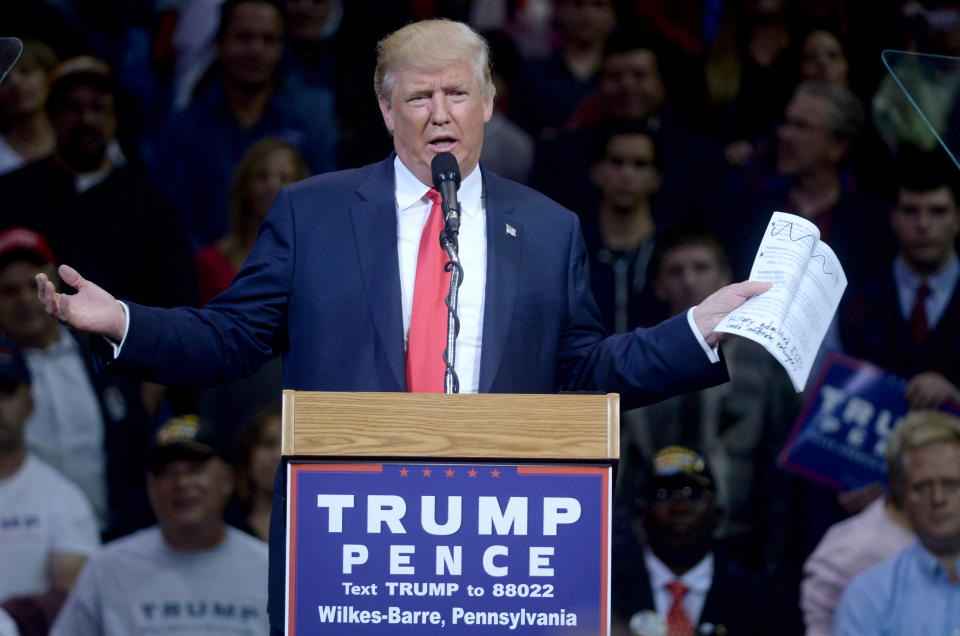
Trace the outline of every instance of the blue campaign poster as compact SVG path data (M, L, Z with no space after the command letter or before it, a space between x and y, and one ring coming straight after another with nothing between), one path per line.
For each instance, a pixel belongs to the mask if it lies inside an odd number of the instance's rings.
M487 464L291 462L288 466L288 497L287 628L290 636L317 634L385 635L474 634L478 636L501 634L609 634L609 548L611 469L607 466Z
M779 465L819 483L838 490L849 490L874 482L886 483L885 455L887 438L897 423L908 411L908 405L903 396L908 381L866 361L834 353L827 360L816 384L812 389L778 459ZM945 410L955 411L955 406L948 405Z

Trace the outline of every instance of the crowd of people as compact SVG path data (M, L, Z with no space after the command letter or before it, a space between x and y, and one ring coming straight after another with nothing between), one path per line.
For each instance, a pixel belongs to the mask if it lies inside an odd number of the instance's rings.
M706 623L740 633L863 634L894 624L901 633L937 633L960 620L951 605L960 553L960 422L934 410L960 399L960 182L952 146L956 80L948 71L921 86L940 110L919 116L880 58L884 49L960 55L960 8L934 0L854 3L747 0L670 3L636 0L423 1L331 0L157 0L153 2L43 0L3 21L24 43L23 55L0 86L0 560L17 566L0 572L0 634L125 634L135 630L220 628L236 633L267 633L267 538L279 450L281 362L274 358L249 377L200 389L144 382L95 367L90 353L102 340L69 328L43 310L35 282L38 273L60 284L56 266L66 263L123 301L161 307L202 307L227 289L254 247L259 228L280 189L303 178L383 160L394 146L371 87L379 39L415 19L443 17L470 23L489 43L495 97L479 158L484 168L536 189L576 213L586 244L590 284L606 331L621 334L681 314L733 281L746 279L771 212L778 210L809 218L838 256L850 283L819 357L835 350L873 363L907 380L904 396L914 411L891 436L886 457L890 484L837 493L781 470L775 463L803 403L783 369L758 344L731 337L721 346L731 382L622 412L622 448L615 495L612 588L614 632L689 634Z

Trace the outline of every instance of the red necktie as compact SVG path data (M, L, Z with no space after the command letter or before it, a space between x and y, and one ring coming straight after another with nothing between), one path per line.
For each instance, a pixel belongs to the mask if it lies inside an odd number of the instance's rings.
M672 602L667 615L667 636L691 636L694 632L694 626L683 605L683 599L689 589L681 580L674 580L666 585L672 596Z
M920 345L926 338L929 332L929 327L925 307L925 300L929 295L931 291L926 283L922 283L917 290L916 294L916 298L910 319L910 332L915 344Z
M444 223L439 192L431 188L426 195L434 202L422 232L419 246L407 356L407 386L409 392L443 392L446 366L442 356L446 345L448 311L445 302L450 283L450 273L443 271L448 258L439 244L439 236Z

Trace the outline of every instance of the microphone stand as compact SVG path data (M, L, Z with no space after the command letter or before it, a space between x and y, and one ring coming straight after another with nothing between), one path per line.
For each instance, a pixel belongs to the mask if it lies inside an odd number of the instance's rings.
M449 259L444 268L445 272L450 272L450 291L445 301L448 309L448 323L447 346L444 352L444 361L446 365L444 383L444 392L448 394L459 393L459 380L455 371L456 339L459 332L460 324L458 316L458 293L463 277L463 272L458 255L459 212L451 211L446 217L446 223L440 234L440 242L441 246L447 254Z

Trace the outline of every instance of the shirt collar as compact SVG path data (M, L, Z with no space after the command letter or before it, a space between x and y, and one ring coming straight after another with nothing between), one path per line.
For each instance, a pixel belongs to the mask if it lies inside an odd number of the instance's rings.
M925 279L918 276L909 269L900 254L894 261L893 274L898 287L903 287L911 291L913 296L922 282L926 282L934 296L949 296L960 273L960 260L954 252L946 266L936 273Z
M421 202L431 186L424 184L409 170L397 156L394 161L396 201L399 210L404 211ZM461 205L463 216L473 217L481 212L482 177L479 165L467 177L462 180L457 197Z
M922 570L932 578L939 577L949 582L949 576L941 564L938 558L926 549L918 538L912 547ZM954 566L960 569L960 558Z
M692 568L686 572L682 576L678 576L651 551L647 546L644 550L645 560L650 577L651 588L655 590L663 588L672 581L679 579L683 581L690 590L703 593L708 592L712 584L714 568L714 557L712 552L708 552L706 556Z

